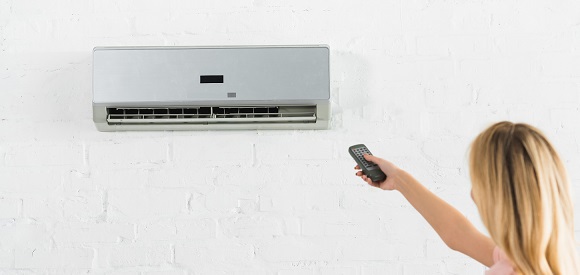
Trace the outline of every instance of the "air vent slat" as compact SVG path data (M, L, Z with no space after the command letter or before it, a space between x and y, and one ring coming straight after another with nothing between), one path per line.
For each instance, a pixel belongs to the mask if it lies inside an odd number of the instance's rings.
M187 107L174 107L164 108L154 107L108 108L107 122L110 124L177 124L182 123L186 124L241 123L293 123L297 122L312 123L316 123L316 106L230 106L226 107L214 106Z

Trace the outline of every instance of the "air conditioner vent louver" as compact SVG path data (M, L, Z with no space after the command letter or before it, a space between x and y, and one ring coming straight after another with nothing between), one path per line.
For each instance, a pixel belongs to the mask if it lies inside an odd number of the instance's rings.
M316 106L233 106L227 107L205 106L197 107L147 107L107 108L107 122L110 124L190 124L245 123L291 123L295 122L312 123L316 123Z

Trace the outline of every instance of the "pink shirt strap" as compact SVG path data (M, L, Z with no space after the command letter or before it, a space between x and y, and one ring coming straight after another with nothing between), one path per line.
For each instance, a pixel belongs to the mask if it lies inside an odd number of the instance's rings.
M494 264L490 268L490 269L485 272L485 275L516 275L515 267L507 257L503 251L501 251L496 245L493 252L493 258Z

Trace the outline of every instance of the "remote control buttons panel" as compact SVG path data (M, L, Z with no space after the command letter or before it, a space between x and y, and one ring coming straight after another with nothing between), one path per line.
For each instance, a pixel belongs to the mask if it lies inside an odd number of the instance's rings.
M374 163L366 161L365 157L364 159L364 154L372 155L368 149L369 148L363 147L359 147L351 149L356 156L363 164L366 168L376 167L378 165Z

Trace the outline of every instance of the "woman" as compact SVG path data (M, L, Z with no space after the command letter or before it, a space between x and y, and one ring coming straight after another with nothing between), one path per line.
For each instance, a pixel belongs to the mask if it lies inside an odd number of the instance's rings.
M501 122L492 126L479 135L471 146L469 161L472 189L471 195L490 234L491 239L478 231L461 213L428 190L409 174L386 160L374 156L364 155L367 160L376 163L387 176L384 182L373 182L360 171L355 174L371 185L386 190L398 190L429 223L443 240L451 249L461 252L491 268L485 274L580 274L579 263L575 247L573 223L573 207L569 196L570 188L563 164L553 147L539 130L526 124L514 124L510 122Z

